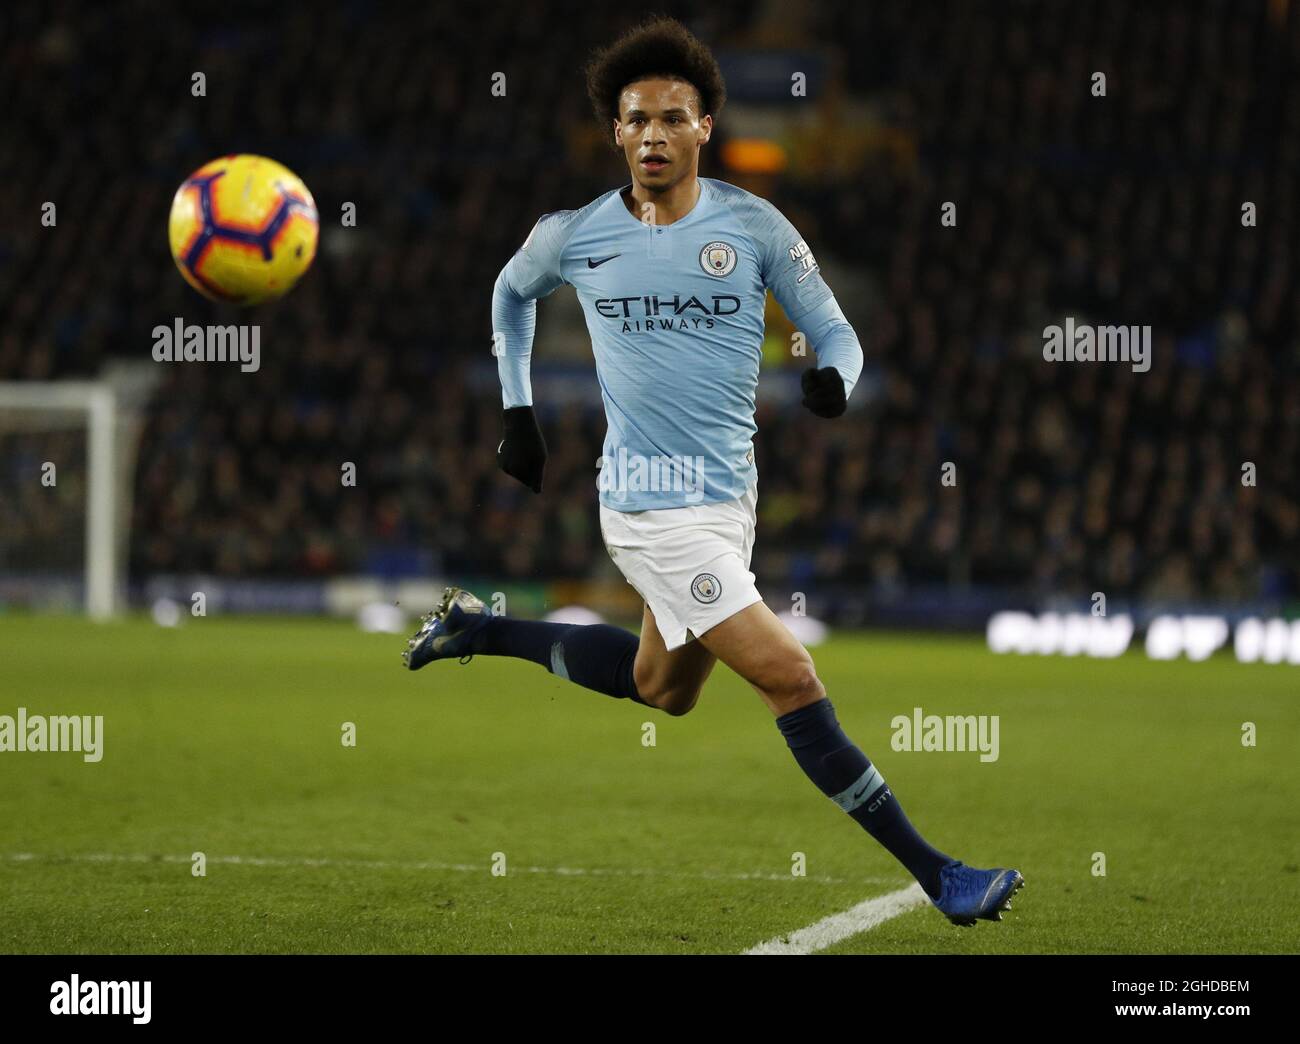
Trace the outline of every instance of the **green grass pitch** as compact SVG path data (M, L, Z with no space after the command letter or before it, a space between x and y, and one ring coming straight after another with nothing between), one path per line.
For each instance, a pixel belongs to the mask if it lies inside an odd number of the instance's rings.
M0 616L0 714L103 714L104 759L88 765L78 753L0 752L0 951L60 953L291 952L738 952L910 883L904 870L802 775L759 697L725 668L716 669L695 712L678 719L581 689L531 664L484 657L408 673L399 664L403 637L364 635L345 622L209 617L167 631L141 619L99 626L64 617ZM1300 668L1238 664L1223 653L1204 663L1152 662L1136 651L1115 661L990 655L977 637L840 636L812 652L847 734L876 762L914 823L935 845L975 866L1014 865L1028 880L1003 923L958 930L931 908L916 908L823 953L1235 953L1300 951ZM976 753L893 751L890 720L919 706L927 713L999 715L1000 758L983 764ZM1242 746L1242 722L1256 724L1257 746ZM191 874L193 852L207 855L206 877ZM793 853L805 853L807 876L791 876ZM356 747L341 743L343 722L356 723ZM493 853L504 853L505 876L492 874ZM1093 874L1093 853L1104 853L1106 876ZM643 743L645 722L654 722L655 745Z

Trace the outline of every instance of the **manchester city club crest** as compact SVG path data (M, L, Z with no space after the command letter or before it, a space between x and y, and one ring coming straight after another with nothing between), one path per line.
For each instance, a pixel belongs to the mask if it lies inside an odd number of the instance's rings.
M730 274L736 266L737 256L735 249L728 243L721 241L714 241L705 245L700 254L700 263L702 268L706 273L718 277L724 277Z
M721 592L720 582L716 576L710 573L703 573L695 577L691 586L693 596L701 603L708 604L715 602L720 596Z

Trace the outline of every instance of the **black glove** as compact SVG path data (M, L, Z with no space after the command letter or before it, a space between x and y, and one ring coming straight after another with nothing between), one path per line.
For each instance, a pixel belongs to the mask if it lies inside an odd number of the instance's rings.
M498 447L498 463L503 471L537 493L541 492L547 453L545 442L531 406L520 406L504 410L503 419L504 437Z
M820 368L813 367L805 370L800 377L803 394L802 404L819 417L832 418L842 415L846 409L846 397L843 379L834 367Z

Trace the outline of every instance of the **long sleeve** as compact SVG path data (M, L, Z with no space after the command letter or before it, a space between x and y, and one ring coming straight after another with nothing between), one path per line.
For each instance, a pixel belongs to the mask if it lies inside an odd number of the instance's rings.
M819 368L834 367L844 381L846 399L850 395L861 373L864 362L863 351L853 326L848 322L833 295L803 316L801 326L816 355Z
M863 365L863 353L855 331L842 312L829 285L824 281L812 251L796 229L776 207L765 201L758 201L749 225L759 247L764 281L791 320L806 336L816 355L820 367L835 367L844 381L846 397L850 394L860 375Z
M536 315L536 299L522 297L509 280L509 263L496 280L492 300L492 320L495 352L498 360L498 375L502 388L503 408L532 404L530 367Z
M536 319L536 300L546 296L565 283L562 273L561 252L567 237L569 222L576 211L561 211L541 217L521 247L501 271L495 283L492 300L493 349L498 361L498 374L502 387L503 408L532 405L530 366Z

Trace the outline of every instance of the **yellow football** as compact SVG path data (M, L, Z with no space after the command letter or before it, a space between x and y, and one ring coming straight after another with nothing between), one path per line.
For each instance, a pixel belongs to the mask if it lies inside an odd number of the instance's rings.
M263 156L243 154L226 156L203 165L184 181L174 196L169 220L169 238L172 255L184 279L204 296L216 301L247 306L285 295L311 265L317 249L319 223L314 199L304 183L284 166Z

